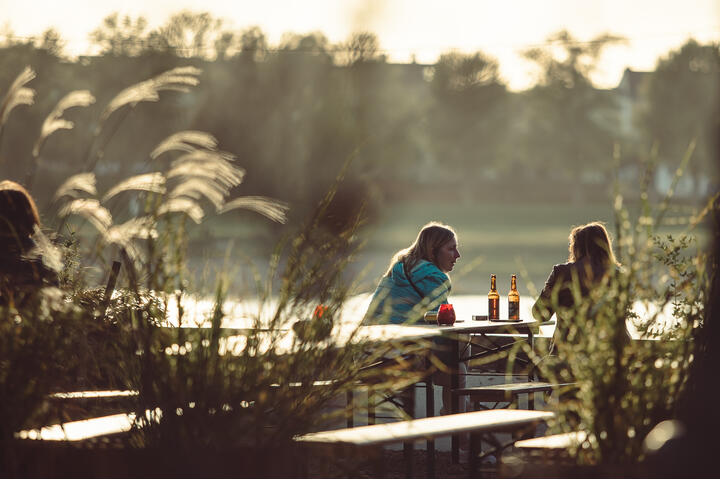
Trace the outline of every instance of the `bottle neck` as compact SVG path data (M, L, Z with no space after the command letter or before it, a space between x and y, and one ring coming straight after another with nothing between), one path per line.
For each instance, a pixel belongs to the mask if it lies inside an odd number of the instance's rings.
M513 291L517 289L516 286L516 277L514 274L511 278L511 290L513 290Z
M491 291L497 290L496 289L496 278L497 277L493 276L491 278Z

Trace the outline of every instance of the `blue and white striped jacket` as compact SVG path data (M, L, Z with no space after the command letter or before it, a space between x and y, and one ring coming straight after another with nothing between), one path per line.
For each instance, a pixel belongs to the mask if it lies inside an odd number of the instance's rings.
M448 303L448 297L451 287L449 277L430 261L420 260L412 269L410 276L414 284L423 295L422 298L412 286L405 275L402 262L398 262L393 266L390 275L382 278L372 297L368 310L363 321L364 324L370 324L391 323L395 324L408 323L416 323L422 320L424 313L429 310L436 310L441 303Z

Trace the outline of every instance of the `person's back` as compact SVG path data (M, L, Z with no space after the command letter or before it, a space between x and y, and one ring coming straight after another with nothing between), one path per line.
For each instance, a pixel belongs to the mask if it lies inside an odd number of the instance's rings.
M569 249L568 262L554 266L539 297L533 306L532 313L537 320L547 321L556 313L557 321L555 342L573 341L574 320L571 316L577 314L583 306L588 314L592 309L592 292L603 284L619 266L612 251L612 243L604 226L597 221L572 229L569 238Z

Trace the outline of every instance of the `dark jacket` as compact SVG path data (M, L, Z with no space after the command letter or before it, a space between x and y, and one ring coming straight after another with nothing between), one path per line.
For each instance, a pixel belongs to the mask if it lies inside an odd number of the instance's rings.
M575 304L572 288L573 282L577 281L581 298L587 297L590 289L601 281L606 269L599 265L594 265L589 262L581 260L581 261L554 265L553 270L546 281L543 289L533 308L533 316L539 320L549 320L555 311L552 299L554 293L557 289L557 306L569 308ZM542 311L543 306L548 311Z
M22 245L17 245L11 242L6 242L3 249L0 253L0 305L6 305L10 303L17 304L19 299L46 286L55 286L59 285L58 272L45 264L42 256L35 251L35 242L28 240Z
M588 301L590 291L600 285L607 272L607 267L591 263L583 258L579 261L555 265L552 270L539 297L533 306L532 313L537 320L547 321L556 313L557 321L555 341L574 341L573 338L568 338L568 330L573 318L563 318L563 309L571 309L583 302ZM576 304L573 291L576 287L579 294L578 304ZM592 311L592 305L585 305L589 307L588 313Z

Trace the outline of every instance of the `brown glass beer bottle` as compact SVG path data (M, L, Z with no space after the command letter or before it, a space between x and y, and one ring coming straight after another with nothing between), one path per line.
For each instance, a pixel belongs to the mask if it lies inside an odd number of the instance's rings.
M496 275L492 273L491 278L491 287L488 296L488 320L499 320L499 295L496 289Z
M519 320L519 303L520 299L516 284L516 276L514 273L511 277L511 286L510 290L508 294L508 318L511 320Z

